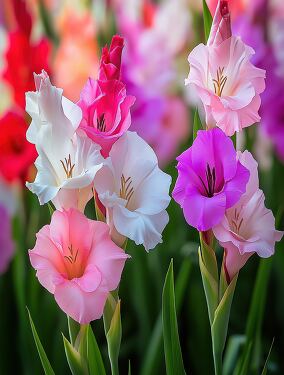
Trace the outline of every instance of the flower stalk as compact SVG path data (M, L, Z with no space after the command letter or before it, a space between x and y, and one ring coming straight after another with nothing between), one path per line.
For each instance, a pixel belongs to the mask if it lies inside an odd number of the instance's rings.
M214 237L213 237L212 232L201 232L200 235L199 263L207 305L211 331L212 346L214 363L215 375L222 375L222 356L226 340L230 313L231 306L236 285L238 274L228 284L223 262L219 276L216 254L213 248Z

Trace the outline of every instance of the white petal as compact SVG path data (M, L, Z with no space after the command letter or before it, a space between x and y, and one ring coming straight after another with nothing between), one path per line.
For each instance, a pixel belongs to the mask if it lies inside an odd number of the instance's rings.
M117 206L113 208L113 219L114 225L118 232L123 235L131 239L138 245L142 243L147 251L154 248L157 244L162 242L162 237L161 233L167 224L169 220L168 214L165 210L155 215L145 215L135 212L130 211L122 206Z

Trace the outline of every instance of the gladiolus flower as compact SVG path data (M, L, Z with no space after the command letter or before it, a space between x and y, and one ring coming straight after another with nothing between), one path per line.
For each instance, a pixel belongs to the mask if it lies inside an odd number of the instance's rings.
M10 26L12 30L8 35L8 41L7 48L5 52L5 66L1 74L4 80L11 86L15 103L24 109L25 105L25 92L33 89L33 72L37 72L43 69L49 72L49 58L51 50L50 44L46 38L42 38L35 42L31 40L32 22L32 18L27 9L25 0L14 0L5 4L7 7L7 16L12 24Z
M173 198L182 206L187 223L201 231L205 231L210 229L219 223L223 219L226 209L237 203L241 196L245 191L247 183L249 179L249 171L237 160L233 142L218 127L207 131L199 130L192 146L178 157L178 178L173 193Z
M166 210L170 200L168 193L171 181L171 177L159 169L157 158L154 152L148 144L134 132L126 132L113 146L103 168L98 172L95 178L94 185L100 200L105 207L107 212L107 221L112 229L112 237L116 243L121 245L127 237L134 241L138 245L142 243L147 250L152 249L160 242L162 242L162 232L169 220Z
M130 107L135 103L135 98L126 94L126 90L125 86L122 82L117 80L103 81L94 80L90 78L81 92L81 98L77 105L82 109L83 117L80 126L93 141L102 147L102 156L107 157L114 142L126 132L130 126L131 122Z
M223 11L219 8L224 1L220 1L214 18L215 24L214 23L209 38L209 45L199 44L189 55L188 60L190 64L190 73L186 81L186 85L192 84L203 103L205 110L207 127L213 127L216 125L222 129L228 136L232 136L236 131L240 131L245 127L247 127L260 120L258 112L261 103L260 96L265 87L264 79L265 77L265 71L254 66L250 61L251 58L254 53L253 49L243 43L241 39L235 36L229 37L230 33L228 29L228 19L229 15L226 6ZM219 27L215 22L220 21Z
M83 117L80 126L93 141L102 147L101 153L105 157L107 157L112 146L128 129L131 123L130 107L134 104L135 98L126 94L126 87L120 80L121 57L124 39L116 35L112 39L111 45L109 50L104 46L101 60L98 80L89 79L86 84L81 93L80 100L77 105L82 109Z
M56 85L63 88L65 95L71 100L78 101L82 88L89 76L97 75L99 66L98 53L98 49L96 37L96 31L97 25L95 25L92 14L81 4L84 10L79 6L69 3L64 2L63 9L56 23L60 39L60 43L55 53L53 65L53 78ZM78 55L81 58L73 58Z
M92 182L97 171L101 168L103 159L100 153L100 147L92 142L81 129L75 133L81 120L81 111L79 107L62 96L62 90L52 86L47 75L44 71L41 75L36 75L35 77L37 92L27 93L27 111L32 117L32 122L27 133L27 138L30 142L35 143L39 155L35 163L38 173L33 183L27 183L27 187L38 196L40 204L44 204L52 200L56 208L66 208L74 207L83 211L86 204L92 195Z
M35 147L26 141L26 136L27 126L24 118L21 114L14 111L8 111L0 120L0 174L9 182L17 180L25 181L30 167L35 160L37 155Z
M37 235L37 240L34 248L29 253L31 264L37 271L36 275L39 281L49 292L53 294L58 305L68 315L81 324L86 324L93 320L98 319L102 316L106 300L109 292L117 288L125 262L128 256L125 252L112 242L109 233L109 227L104 223L88 219L77 210L71 209L67 211L55 211L51 219L51 224L43 227Z
M266 208L264 204L265 198L263 192L259 189L259 185L257 167L257 163L249 152L246 151L242 153L238 152L238 160L250 171L250 178L246 188L246 192L234 206L228 209L220 224L213 228L214 234L221 244L225 249L225 268L228 280L231 280L245 264L250 257L255 253L264 258L270 257L274 252L275 242L282 240L283 232L275 230L275 222L272 211Z

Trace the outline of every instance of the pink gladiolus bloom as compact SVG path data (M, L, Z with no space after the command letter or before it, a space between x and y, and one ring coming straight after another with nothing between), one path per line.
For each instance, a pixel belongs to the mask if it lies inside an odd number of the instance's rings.
M185 85L191 84L196 90L204 106L206 114L206 123L209 128L216 125L222 129L228 136L232 136L236 131L240 131L245 127L247 127L260 120L258 112L261 103L260 94L264 91L265 85L265 71L254 66L250 60L255 51L250 47L245 45L239 37L230 36L229 23L229 16L227 6L220 8L223 1L220 1L216 11L213 24L207 45L199 44L189 55L188 60L190 64L190 72Z
M178 178L173 193L173 198L182 206L186 222L200 231L209 230L223 219L226 209L237 203L241 196L245 191L247 183L249 179L249 171L237 160L233 142L218 127L207 131L198 131L197 136L192 146L178 157Z
M82 111L83 117L80 126L93 141L102 147L101 153L105 157L107 157L112 146L118 138L126 132L130 126L131 122L130 107L135 103L135 97L126 94L126 86L119 80L120 74L121 55L123 46L123 39L116 35L112 41L110 49L104 48L100 67L99 80L94 80L90 78L87 82L81 93L80 100L78 104Z
M78 104L82 110L83 118L80 124L80 128L84 130L91 139L102 147L101 153L105 157L107 157L112 146L118 138L126 132L130 126L131 122L130 107L134 104L135 98L132 96L126 95L126 90L125 86L122 82L117 80L103 81L94 80L90 78L81 92L81 98Z
M238 159L250 172L250 178L246 188L246 191L236 205L228 209L220 224L213 228L214 234L221 244L225 249L225 268L228 281L232 279L245 264L249 257L255 253L264 258L270 257L274 252L275 242L282 240L283 232L275 230L275 221L272 211L266 208L264 204L265 198L263 192L259 189L259 185L257 167L257 163L249 152L247 151L238 154Z
M98 319L102 316L105 303L109 292L117 288L125 262L128 257L111 239L109 233L109 227L104 223L87 219L84 215L73 208L68 211L55 211L51 219L50 225L46 225L39 231L34 249L29 251L30 260L32 265L37 271L36 275L43 286L54 295L56 301L61 309L75 320L81 324L86 324L93 320Z
M100 64L99 75L99 80L120 80L121 60L122 51L124 46L124 39L116 34L112 39L111 44L109 50L106 45L102 51L102 55Z

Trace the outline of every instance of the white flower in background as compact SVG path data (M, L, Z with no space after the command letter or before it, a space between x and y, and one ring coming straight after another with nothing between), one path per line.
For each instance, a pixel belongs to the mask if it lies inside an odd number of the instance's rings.
M44 204L51 200L57 209L73 207L83 211L86 204L92 195L92 184L96 173L102 166L103 159L100 153L100 147L91 141L82 130L77 130L81 119L81 111L79 107L62 96L62 90L51 85L49 78L45 72L40 75L35 75L35 79L37 92L33 92L27 93L27 105L26 109L33 119L27 133L27 138L30 142L35 144L39 155L35 163L38 171L35 181L32 183L27 183L27 187L38 196L40 204Z
M100 171L95 175L94 186L98 194L99 199L106 208L107 216L107 223L111 226L112 239L121 246L127 236L137 244L143 244L146 250L153 249L158 243L162 242L162 232L168 222L169 218L166 209L170 201L169 192L171 177L159 169L156 155L150 146L140 137L134 132L127 132L112 147L109 157Z

